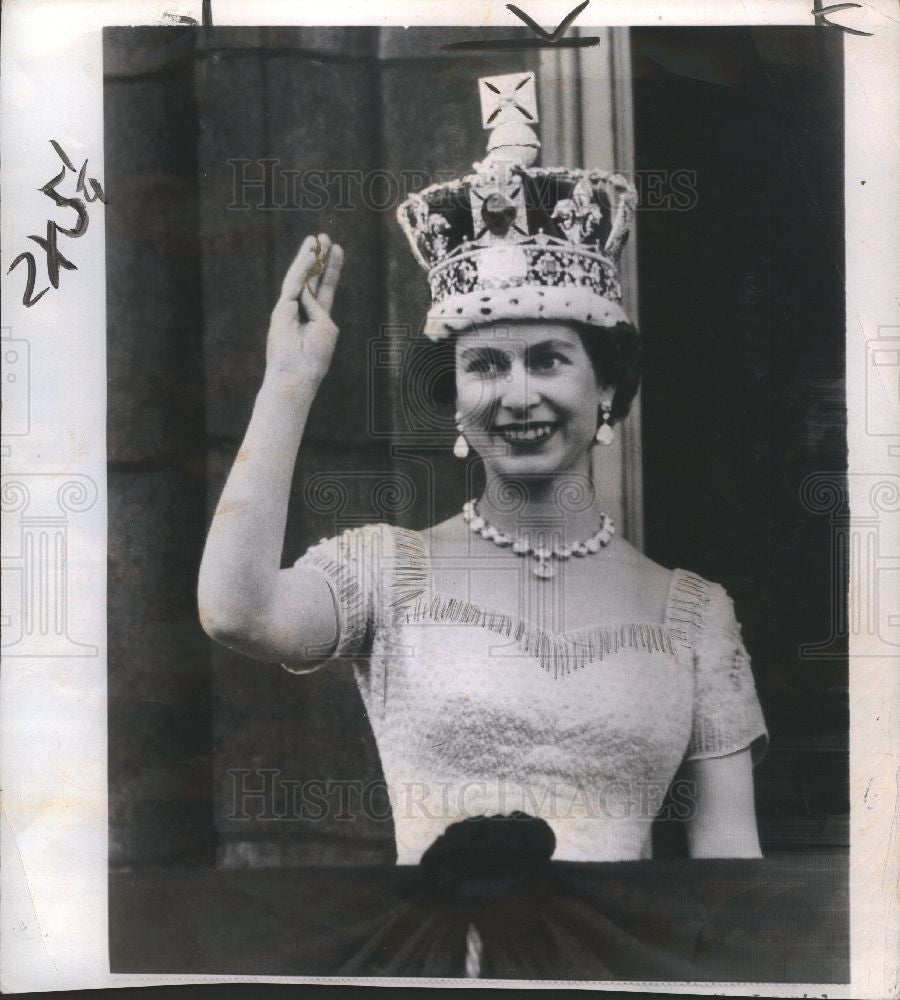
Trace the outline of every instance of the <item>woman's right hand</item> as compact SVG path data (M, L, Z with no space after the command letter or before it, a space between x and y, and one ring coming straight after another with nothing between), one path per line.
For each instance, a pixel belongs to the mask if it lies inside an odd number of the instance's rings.
M304 385L317 387L328 371L339 331L329 315L343 262L343 250L325 234L306 237L284 278L279 299L272 312L267 339L266 366L266 381L289 389Z
M309 665L322 660L322 651L336 646L340 625L328 584L321 572L311 567L280 568L293 472L314 393L330 367L338 331L329 314L344 255L324 234L305 239L284 280L268 333L266 374L239 452L228 477L207 537L198 583L198 599L201 623L210 636L227 646L263 661Z

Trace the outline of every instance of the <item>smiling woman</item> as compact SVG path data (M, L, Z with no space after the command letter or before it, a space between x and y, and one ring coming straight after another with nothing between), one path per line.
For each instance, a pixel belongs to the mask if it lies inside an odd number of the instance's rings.
M691 784L683 816L693 857L759 857L751 770L765 752L768 736L732 601L722 586L685 569L659 566L619 535L610 517L602 453L633 400L639 377L639 339L622 306L617 261L631 224L636 192L621 176L600 171L532 168L537 139L516 115L529 101L529 76L483 81L492 131L488 155L470 176L411 195L398 214L416 258L428 269L433 302L422 331L446 363L459 432L456 453L482 465L486 488L457 514L420 532L376 522L320 540L289 569L279 568L291 479L308 412L332 358L339 331L330 316L344 255L325 233L305 240L283 283L268 334L266 373L247 432L210 529L200 574L199 599L206 631L229 647L301 675L349 658L375 735L392 805L398 864L417 864L452 826L482 817L523 816L548 827L539 838L561 861L633 861L652 857L651 826L680 768ZM489 102L515 85L516 103Z
M520 320L498 333L491 328L458 334L456 341L456 384L459 430L484 457L488 477L522 474L534 479L542 475L577 473L588 482L590 445L598 430L598 414L610 411L614 387L596 374L578 333L563 321L549 322Z

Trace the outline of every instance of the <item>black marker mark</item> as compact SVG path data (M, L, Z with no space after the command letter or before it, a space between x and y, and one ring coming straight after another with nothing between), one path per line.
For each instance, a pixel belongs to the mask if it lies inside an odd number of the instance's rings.
M38 244L46 253L48 276L54 290L59 287L59 278L60 268L67 270L77 270L76 266L63 256L57 245L57 234L61 232L65 233L69 232L61 228L48 219L46 238L32 235L27 238ZM83 227L86 231L87 224Z
M522 49L565 48L593 46L599 44L599 36L583 36L562 37L564 33L571 25L584 8L588 6L589 0L584 1L567 14L553 32L547 32L519 8L512 4L507 4L507 9L521 19L538 37L531 39L522 39L476 40L451 43L441 47L446 50L499 50Z
M202 21L202 26L205 28L209 28L213 27L212 12L211 0L202 0L202 11L201 15Z
M60 232L73 238L78 238L86 232L89 222L89 218L86 206L81 199L63 197L57 192L56 187L65 177L67 169L74 172L75 168L68 159L66 155L54 140L50 140L64 164L62 171L39 189L43 194L51 199L57 206L74 210L78 218L76 225L72 229L67 229L61 226L53 226Z
M46 237L31 235L27 238L36 243L44 252L50 285L56 290L59 286L60 270L77 270L76 265L63 255L58 245L58 235L62 234L71 238L80 238L87 231L90 219L86 205L99 200L106 204L104 192L100 184L95 178L86 176L87 159L77 172L76 193L84 197L64 197L56 188L65 179L67 171L76 172L75 166L59 144L51 138L50 142L62 163L62 171L38 189L58 207L75 211L76 219L70 229L47 219ZM37 264L33 254L27 251L18 255L8 267L8 274L24 261L27 269L26 287L22 302L27 308L37 303L50 288L45 288L35 296L34 289L37 277Z
M574 21L583 9L588 6L589 0L585 1L572 10L559 24L551 34L542 28L528 15L513 4L506 4L507 8L517 16L537 34L548 41L556 42Z
M33 295L37 271L36 264L33 254L29 252L23 252L14 259L8 269L8 275L22 261L26 262L27 268L26 289L23 298L23 303L26 307L30 307L37 303L49 289L45 288L36 296Z
M820 7L821 0L814 0L814 6L811 12L815 20L817 26L822 26L840 30L844 32L860 36L871 37L873 33L852 28L829 21L827 16L842 10L861 8L862 4L851 2L832 4L826 7Z

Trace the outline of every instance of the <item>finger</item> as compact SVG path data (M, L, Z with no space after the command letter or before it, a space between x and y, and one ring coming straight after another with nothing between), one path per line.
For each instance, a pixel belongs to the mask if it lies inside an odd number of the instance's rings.
M326 234L322 233L317 236L308 236L303 242L295 259L289 268L282 285L281 292L281 298L295 301L299 298L302 288L310 282L312 276L318 277L322 270L323 263L331 244L330 237Z
M316 238L314 249L314 259L307 274L305 285L316 296L321 277L325 269L332 245L330 237L326 233L321 233Z
M302 292L300 298L300 302L311 322L323 322L330 325L332 322L327 312L312 293L309 287L305 287Z
M298 303L296 299L286 298L283 297L278 300L271 314L271 323L276 326L284 326L299 323L300 319Z
M321 276L316 294L316 299L326 313L330 313L336 289L342 268L344 257L343 249L335 243L330 249L326 266Z
M280 298L286 300L297 299L301 291L307 275L315 259L316 236L308 236L304 240L295 258L288 269L282 282Z

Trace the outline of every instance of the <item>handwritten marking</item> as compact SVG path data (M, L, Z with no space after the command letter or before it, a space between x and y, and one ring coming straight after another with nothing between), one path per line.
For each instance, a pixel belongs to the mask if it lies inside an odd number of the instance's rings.
M506 4L507 9L517 16L539 36L551 42L557 41L573 22L580 12L589 5L589 0L585 1L576 7L567 15L563 19L551 34L537 24L529 15L513 4Z
M95 178L86 176L87 158L77 172L76 193L83 196L70 198L62 196L56 189L65 178L68 170L75 174L77 169L59 144L51 138L50 142L63 164L62 170L38 190L53 201L57 207L70 209L76 212L76 222L69 228L59 225L51 220L47 220L46 237L31 235L26 237L37 244L44 251L50 285L56 290L59 286L60 270L77 270L77 266L65 257L58 246L58 233L74 239L80 238L87 231L90 219L86 205L99 200L106 204L103 188ZM33 253L27 251L18 255L9 266L7 273L11 273L20 263L25 262L27 271L23 304L29 308L37 303L49 289L49 285L35 296L34 289L37 278L37 264Z
M823 26L840 30L844 32L860 36L871 37L874 33L851 28L828 20L827 15L843 10L863 7L860 3L850 2L832 4L826 7L820 7L821 0L814 0L814 6L811 12L818 26Z
M563 37L564 32L569 28L576 18L588 5L591 0L584 1L567 14L552 32L548 32L536 23L529 15L513 4L506 4L507 9L521 19L538 37L529 39L510 39L461 41L441 46L445 50L500 50L587 47L599 44L599 36L580 36Z

